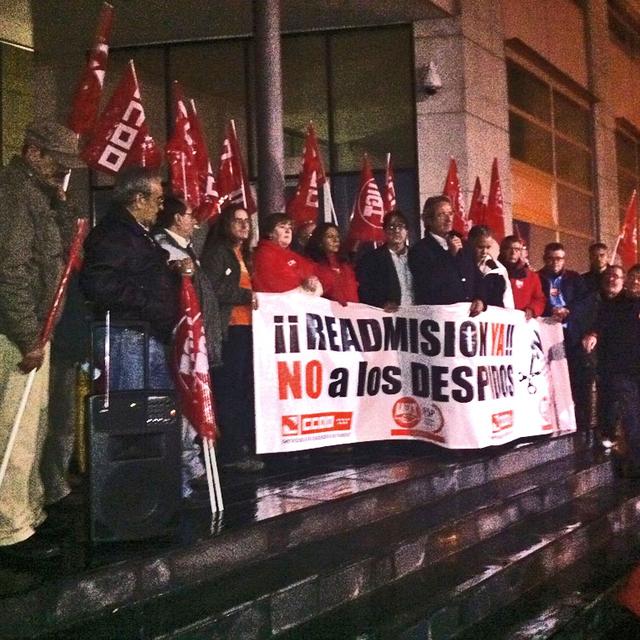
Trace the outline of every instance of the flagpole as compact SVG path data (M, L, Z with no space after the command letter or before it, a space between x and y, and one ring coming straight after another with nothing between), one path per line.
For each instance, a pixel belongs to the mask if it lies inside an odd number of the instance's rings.
M203 440L203 450L205 463L205 467L210 506L212 514L218 511L214 490L214 486L212 467L209 448L209 438L204 437Z
M211 463L214 479L214 485L216 492L216 501L218 505L218 510L223 512L224 508L222 494L216 455L212 440L208 439L209 452Z
M0 488L1 488L5 477L9 462L15 443L26 406L34 381L37 369L35 368L30 371L23 393L16 417L12 426L9 438L0 469Z

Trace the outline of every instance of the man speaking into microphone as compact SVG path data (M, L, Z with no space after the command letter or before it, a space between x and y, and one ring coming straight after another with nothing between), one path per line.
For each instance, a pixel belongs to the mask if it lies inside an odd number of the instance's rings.
M483 280L482 274L475 263L472 252L464 249L462 239L453 230L453 211L450 199L446 195L428 197L423 208L423 219L426 235L409 250L409 264L413 279L415 304L440 305L461 302L470 302L470 316L476 316L486 308Z

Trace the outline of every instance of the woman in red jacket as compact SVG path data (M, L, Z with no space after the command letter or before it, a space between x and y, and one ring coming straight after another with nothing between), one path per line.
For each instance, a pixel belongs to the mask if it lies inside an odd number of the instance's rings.
M291 217L284 213L273 213L266 218L263 229L262 238L258 244L253 256L254 272L252 280L254 291L279 293L301 288L302 291L316 295L322 295L322 288L315 272L314 264L306 258L293 251L289 248L292 240L293 229Z
M544 311L546 303L546 298L543 292L539 276L536 272L531 270L521 257L523 248L521 240L515 234L504 238L500 244L499 261L506 267L511 285L516 309L524 311L527 320L533 317L541 316Z
M358 285L354 270L341 251L341 240L338 227L332 223L322 223L315 229L306 246L305 253L316 264L316 271L324 291L323 296L344 305L348 302L359 302Z

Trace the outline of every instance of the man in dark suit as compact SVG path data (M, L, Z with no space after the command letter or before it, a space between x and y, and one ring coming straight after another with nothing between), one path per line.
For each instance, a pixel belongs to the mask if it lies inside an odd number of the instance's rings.
M576 408L576 420L580 428L587 429L590 380L581 345L584 321L582 316L586 311L583 302L588 292L581 276L576 272L565 268L566 259L564 246L558 242L546 244L543 255L544 267L538 272L544 293L547 300L543 316L552 318L562 323L563 328L565 349L569 370L572 392Z
M359 285L359 298L361 302L381 308L388 312L395 312L399 306L413 305L413 287L411 274L408 264L408 249L407 245L408 231L408 221L402 212L398 210L393 210L386 215L383 221L383 228L387 239L384 245L362 255L356 267L357 278Z
M475 317L485 309L483 281L482 275L476 265L471 251L463 250L462 238L453 232L453 211L450 200L447 196L435 196L426 199L423 210L423 220L426 230L425 237L414 245L409 252L409 264L413 278L415 304L424 304L435 305L462 302L471 302L470 315Z

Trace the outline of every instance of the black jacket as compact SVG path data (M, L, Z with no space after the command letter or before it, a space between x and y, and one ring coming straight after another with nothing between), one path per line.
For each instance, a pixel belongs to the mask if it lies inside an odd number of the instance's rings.
M460 250L455 256L445 249L429 234L424 237L409 250L409 263L413 279L415 304L451 304L459 302L469 302L476 298L486 302L485 288L482 274L477 267L473 258L472 252L465 249Z
M363 254L356 265L356 275L359 286L358 290L360 302L382 308L388 301L399 305L401 300L401 291L399 279L388 247L384 245L376 249Z
M168 253L157 244L149 234L126 209L114 208L89 234L84 245L84 262L80 277L80 285L87 299L93 303L97 314L102 315L109 309L113 320L140 320L149 322L150 333L163 342L169 344L172 332L179 318L179 302L180 276L167 266Z
M204 245L200 258L201 267L210 280L218 300L223 338L227 335L230 316L233 305L239 305L250 304L252 300L252 290L240 287L240 265L232 248L219 240L214 236L209 236ZM251 269L247 256L244 260L248 269Z

